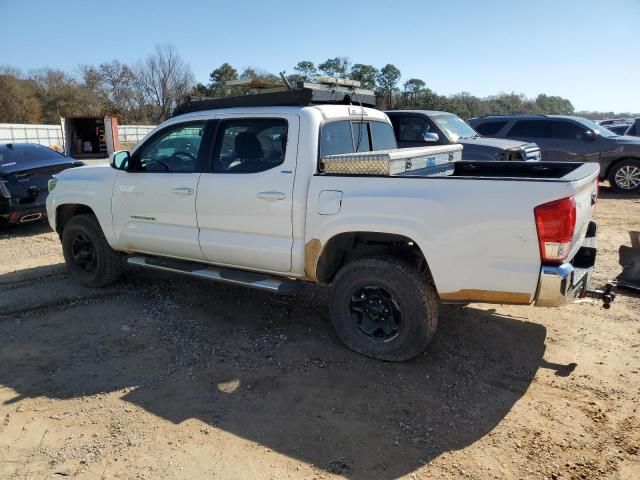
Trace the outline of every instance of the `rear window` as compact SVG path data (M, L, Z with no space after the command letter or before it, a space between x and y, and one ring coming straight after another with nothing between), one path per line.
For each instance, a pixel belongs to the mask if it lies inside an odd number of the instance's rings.
M49 160L58 161L64 158L61 154L42 145L26 145L14 144L11 148L7 146L0 147L0 166L6 166L9 164L19 164L19 163L35 161L36 162Z
M324 156L342 154L367 151L393 149L397 148L392 126L388 123L372 121L368 122L353 122L346 120L327 123L322 127L320 145L320 157Z
M492 136L498 133L508 122L506 121L489 121L491 122L482 123L474 128L475 130L482 135L487 136Z
M371 131L372 143L372 150L383 150L396 149L397 145L393 129L391 125L383 122L370 122L369 125Z
M530 137L537 138L545 138L549 137L549 128L548 130L549 123L544 120L520 120L514 125L508 133L507 137L521 138L520 137L526 138Z

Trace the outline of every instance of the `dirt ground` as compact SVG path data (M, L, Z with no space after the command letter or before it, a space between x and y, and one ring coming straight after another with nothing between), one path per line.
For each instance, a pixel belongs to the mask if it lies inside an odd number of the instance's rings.
M308 287L301 296L287 297L133 269L124 280L108 290L78 288L64 272L59 241L44 225L0 232L0 478L141 478L305 479L322 478L387 479L401 477L416 479L640 479L640 298L621 292L609 311L588 299L561 309L473 304L465 307L442 306L438 334L426 353L411 362L392 364L367 359L344 348L332 331L328 317L325 289ZM619 273L618 246L629 243L628 230L640 230L640 197L619 197L605 192L596 210L601 229L595 284L601 285Z

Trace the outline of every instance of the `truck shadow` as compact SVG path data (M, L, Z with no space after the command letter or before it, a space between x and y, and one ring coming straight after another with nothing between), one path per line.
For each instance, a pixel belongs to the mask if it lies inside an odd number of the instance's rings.
M18 393L4 405L15 404L24 398L43 396L62 400L130 388L122 398L176 424L195 417L212 428L222 429L273 450L349 478L395 478L415 470L441 454L470 445L491 431L523 396L539 367L555 369L560 376L570 373L572 367L544 362L546 329L539 325L478 308L442 306L440 328L427 353L409 362L392 364L369 359L346 350L333 334L326 310L326 291L322 288L307 288L301 296L288 298L243 289L145 273L134 273L116 287L122 296L86 305L75 304L14 319L0 316L0 382Z
M46 233L52 232L52 229L46 221L39 221L35 222L13 225L0 225L0 240L6 238L29 237L39 235Z

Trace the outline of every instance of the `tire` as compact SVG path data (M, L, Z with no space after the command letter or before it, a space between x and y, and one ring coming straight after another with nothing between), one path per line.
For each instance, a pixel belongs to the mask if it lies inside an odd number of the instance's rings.
M633 159L627 159L621 161L614 165L609 174L609 181L613 190L619 193L640 193L640 161Z
M438 314L438 297L434 286L430 279L415 267L406 262L395 258L373 257L353 261L341 268L335 278L331 290L330 306L332 323L339 338L352 350L373 358L389 361L403 361L413 358L425 349L433 337L437 326Z
M111 249L95 216L88 214L83 214L72 217L65 226L61 236L63 252L67 267L72 276L82 284L91 287L102 287L115 282L120 278L124 270L123 255Z

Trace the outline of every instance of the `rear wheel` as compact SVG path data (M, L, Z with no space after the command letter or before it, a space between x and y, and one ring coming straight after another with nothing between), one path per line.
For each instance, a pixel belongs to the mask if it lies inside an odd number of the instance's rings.
M628 159L626 160L622 160L613 167L609 175L609 179L611 186L616 192L623 193L640 193L640 161L632 159Z
M111 249L96 218L89 214L83 214L71 218L65 226L62 235L62 244L65 261L68 269L72 276L85 285L92 287L101 287L113 283L121 276L124 269L123 255Z
M390 361L401 361L410 359L422 352L431 340L436 330L438 313L438 301L436 291L429 279L414 266L399 259L376 257L353 261L342 268L338 273L332 285L331 300L331 318L337 334L346 345L357 352L375 358Z

